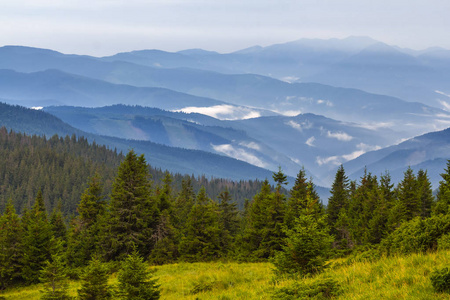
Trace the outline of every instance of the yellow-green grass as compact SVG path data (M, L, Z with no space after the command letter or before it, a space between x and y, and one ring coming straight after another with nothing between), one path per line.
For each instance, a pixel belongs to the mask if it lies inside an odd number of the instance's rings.
M323 273L314 277L302 279L305 283L311 284L324 277L330 277L341 284L343 292L337 299L450 299L450 295L435 293L431 285L430 274L434 269L450 266L450 251L441 251L433 253L383 258L374 262L357 262L347 265L344 260L334 260L330 262L331 267ZM204 300L213 299L270 299L273 292L277 288L290 286L296 280L276 278L273 273L273 266L269 263L227 263L216 262L212 263L183 263L152 267L155 272L154 276L160 285L161 299L200 299ZM13 289L3 294L7 299L39 299L42 285ZM70 291L73 297L80 286L80 282L72 281L70 285ZM110 284L117 284L117 276L111 276Z

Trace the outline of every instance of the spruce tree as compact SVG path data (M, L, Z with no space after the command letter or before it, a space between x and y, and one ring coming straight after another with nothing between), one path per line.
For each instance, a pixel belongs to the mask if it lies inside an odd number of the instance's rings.
M258 194L254 196L253 200L249 205L247 216L246 227L243 238L243 250L248 259L255 260L264 260L274 256L276 250L281 250L282 239L285 237L282 227L284 218L285 204L283 201L285 195L272 193L268 180L264 180L261 190Z
M21 225L20 220L10 199L7 204L4 214L0 219L0 290L19 282L21 275L22 264L21 259L23 255L23 249L22 245L23 239L23 229Z
M228 189L226 189L220 193L218 197L219 203L219 220L220 234L221 252L225 254L225 255L233 250L234 240L239 228L239 222L237 205L234 201L233 203Z
M68 293L68 286L67 269L66 269L63 251L63 242L59 241L55 247L55 253L51 255L51 260L45 262L45 264L40 272L40 280L43 284L44 288L42 291L41 299L46 300L60 300L73 299L73 297L70 297Z
M220 243L219 214L217 204L207 197L205 188L202 187L197 196L196 201L189 214L186 223L186 227L183 232L183 236L179 246L179 250L182 260L189 261L207 261L216 259L221 256Z
M101 300L112 299L113 294L112 289L108 284L108 277L109 277L107 268L98 260L95 256L89 263L81 276L81 287L78 291L78 298L81 300Z
M417 174L417 184L419 203L420 207L419 209L419 213L422 218L427 218L431 216L431 212L434 202L434 198L431 184L428 177L427 172L420 169Z
M299 217L302 210L306 208L307 199L307 195L312 198L315 202L317 206L317 211L318 213L322 212L322 205L318 196L314 188L314 185L310 179L309 183L306 178L306 172L303 167L299 172L296 178L295 183L290 192L290 196L287 201L286 206L286 211L285 218L284 222L287 227L291 229L294 227L294 222L295 218Z
M327 211L328 219L328 223L330 227L331 234L338 235L338 231L335 225L338 219L341 209L347 209L349 200L349 193L350 195L349 186L349 181L345 173L343 166L341 165L336 172L335 179L332 186L331 191L331 195L328 201Z
M23 252L22 262L23 266L22 273L23 278L29 283L37 283L39 280L39 271L45 266L46 262L51 260L51 254L53 243L53 232L50 224L48 221L43 198L42 193L39 191L36 197L35 203L32 209L29 213L29 217L25 219L24 229Z
M155 300L160 298L159 285L156 284L157 280L152 278L151 274L143 260L139 255L137 251L134 251L126 257L122 264L122 267L118 274L118 282L119 280L118 289L119 295L121 299L132 300Z
M143 255L148 256L153 246L151 237L158 218L157 213L156 201L152 198L151 184L149 178L148 166L143 155L138 156L132 149L126 156L124 160L119 167L113 186L109 208L109 213L104 231L103 242L103 247L106 259L120 260L132 252L134 247Z
M443 179L439 182L439 186L437 196L437 200L435 205L433 209L433 214L448 214L450 211L450 159L449 161L448 159L446 168L444 173L440 174L440 175Z
M303 275L320 272L324 267L327 253L331 246L333 239L326 224L325 217L316 211L317 209L316 200L308 193L304 201L305 207L294 221L295 225L291 229L284 225L284 230L286 237L283 241L282 250L276 252L273 262L276 268L279 273L298 274Z
M394 217L397 221L398 225L400 221L407 221L421 214L421 205L419 197L417 178L414 174L412 169L409 167L404 173L404 179L398 184L397 191L397 201L395 209L396 213Z

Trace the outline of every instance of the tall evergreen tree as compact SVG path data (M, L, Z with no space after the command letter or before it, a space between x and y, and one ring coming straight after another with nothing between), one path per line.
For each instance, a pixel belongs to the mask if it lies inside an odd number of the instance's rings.
M219 203L219 219L221 251L225 254L229 253L232 249L234 244L234 240L239 228L239 222L237 205L234 201L233 203L228 189L226 189L220 193L218 197Z
M448 160L447 163L446 168L444 173L440 174L441 178L443 179L439 182L439 186L437 196L437 200L435 205L433 209L433 213L436 214L448 214L450 211L450 160Z
M397 191L397 201L395 209L396 212L394 217L397 221L398 225L402 221L406 221L410 220L415 217L420 215L421 211L421 205L419 197L417 179L412 169L409 167L404 173L404 179L398 184Z
M21 260L23 253L22 243L23 235L23 229L21 225L20 220L16 212L11 200L8 200L4 214L0 219L0 290L16 283L20 280L22 267Z
M23 278L29 283L37 283L39 280L39 271L45 266L46 262L51 260L51 254L53 243L53 232L50 224L48 221L43 197L41 191L39 191L36 197L35 203L29 214L29 218L25 220L23 247L23 253L22 262L23 266L22 273Z
M126 156L124 160L119 167L113 186L109 208L109 213L106 225L104 229L104 234L103 241L106 259L120 259L125 257L133 251L134 247L137 247L137 251L147 257L153 247L151 238L157 219L157 211L156 202L152 197L151 184L149 178L148 167L143 155L138 156L132 149Z
M309 183L306 178L306 172L303 167L299 172L296 178L294 185L290 191L290 196L287 201L286 206L286 211L284 223L291 230L294 226L294 222L295 218L299 217L302 210L306 208L307 202L307 194L316 204L318 213L322 212L322 204L320 203L320 199L317 193L314 188L314 185L310 179Z
M331 190L331 195L328 201L327 211L328 219L328 223L330 227L331 234L338 235L338 231L335 225L338 220L341 209L347 209L348 205L350 191L349 190L349 182L348 178L345 174L345 170L341 164L336 173L335 178Z
M281 250L281 246L284 235L282 228L284 218L285 206L283 199L284 195L272 193L268 180L264 181L260 192L254 196L253 200L249 205L247 216L246 227L243 238L243 250L248 259L257 260L263 260L273 256L276 250Z
M206 196L206 190L202 187L197 196L196 201L189 214L183 236L179 246L179 251L182 259L188 261L205 261L217 259L221 256L220 241L219 214L217 204Z
M432 187L427 174L427 171L420 169L417 174L417 184L419 203L420 207L419 209L421 218L427 218L431 216L431 212L434 202L434 198L432 190Z

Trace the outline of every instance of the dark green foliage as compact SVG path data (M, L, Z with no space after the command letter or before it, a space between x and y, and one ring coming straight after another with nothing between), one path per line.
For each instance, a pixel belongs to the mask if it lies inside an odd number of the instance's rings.
M234 240L239 228L239 221L237 205L235 202L230 202L232 201L231 196L227 189L219 194L218 198L219 202L219 218L220 240L220 245L221 251L225 254L229 253L233 250L234 244Z
M148 167L143 155L138 156L134 151L130 151L126 156L124 160L119 167L113 186L109 208L109 213L103 230L104 234L102 241L105 258L109 260L120 260L133 251L134 247L144 256L148 256L153 246L151 242L152 232L158 218L156 202L152 197L151 184L149 178Z
M450 293L450 268L446 267L439 270L436 270L431 273L430 279L433 287L435 291L441 293L445 292L446 293Z
M320 272L324 268L327 255L333 241L333 237L329 235L329 230L324 216L317 213L317 200L313 200L308 194L305 201L307 206L295 220L294 226L291 230L285 226L284 230L286 237L282 246L282 251L277 252L272 261L279 273L298 274L303 275Z
M424 252L437 249L439 239L450 231L450 215L439 215L424 219L417 217L407 222L402 223L399 228L398 228L384 239L380 244L381 248L380 249L387 254L406 254L420 252Z
M287 228L293 228L294 224L294 219L301 215L301 211L305 209L307 205L306 201L308 196L314 200L316 204L316 213L323 213L323 208L318 195L315 190L312 182L307 182L305 169L303 167L298 174L294 185L290 191L290 196L287 201L286 208L284 223Z
M42 194L39 190L34 206L29 213L29 217L23 219L24 232L22 266L23 264L22 274L23 278L29 283L37 283L39 280L39 271L45 266L46 262L51 260L51 254L53 243L53 232L50 224L48 221Z
M44 288L42 291L41 299L48 300L58 300L73 299L67 293L68 285L67 272L63 255L62 250L62 242L59 242L56 247L55 253L51 255L51 261L46 261L44 266L40 273L40 280L43 284Z
M112 290L108 283L108 270L105 265L100 262L97 258L93 258L85 269L81 277L81 287L78 291L78 298L81 300L99 300L112 299Z
M88 186L81 196L81 199L77 207L77 211L79 216L80 221L84 229L90 228L98 219L98 217L104 213L106 204L105 197L103 194L103 185L99 174L95 172L95 175L91 178Z
M149 271L147 266L143 261L142 257L140 257L137 251L133 251L122 263L122 268L119 272L118 277L119 284L118 285L118 292L121 299L134 300L148 300L159 299L160 297L159 285L156 284L157 279L152 279L151 272Z
M0 289L3 289L18 282L21 276L21 270L22 268L21 259L23 255L22 241L23 237L23 229L18 216L15 211L12 201L9 200L4 215L0 217Z
M437 195L437 200L433 210L434 215L435 214L448 214L450 211L450 160L447 161L447 166L444 173L441 174L442 179L439 184L439 187Z
M335 225L338 220L341 209L346 209L348 205L349 197L349 184L347 176L345 175L345 171L342 164L337 171L335 177L332 187L331 191L331 195L328 201L327 211L328 219L328 223L330 227L331 233L339 238L339 231Z
M58 205L56 205L52 212L50 216L50 224L55 238L65 241L67 240L67 230L61 210L61 202L59 201Z
M287 287L277 289L274 293L272 299L283 300L306 299L314 299L318 300L327 299L332 299L337 297L342 293L342 289L340 284L336 281L330 278L325 278L316 279L313 283L308 284L301 281L299 281Z
M179 245L180 259L187 261L209 261L221 257L220 239L219 216L218 205L209 198L206 195L205 189L201 189L197 196L196 201L191 210L188 216L182 238Z
M285 209L284 196L279 191L272 193L267 179L263 185L260 192L254 196L253 200L249 205L246 214L246 227L243 236L242 246L246 259L255 260L263 260L273 256L275 252L281 250L282 241L285 235L282 229Z

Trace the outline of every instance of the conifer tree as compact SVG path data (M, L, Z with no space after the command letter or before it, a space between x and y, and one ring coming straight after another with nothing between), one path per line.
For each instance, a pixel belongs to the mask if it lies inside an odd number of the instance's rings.
M40 272L40 280L44 286L43 295L42 293L41 299L46 300L61 300L72 299L68 293L68 285L67 272L64 259L63 248L63 241L58 241L55 247L55 252L51 256L51 260L45 262L45 264Z
M78 291L78 298L81 300L101 300L112 299L113 294L112 289L108 284L108 271L105 266L101 263L97 257L93 257L81 276L81 287Z
M50 223L55 238L59 239L65 242L67 239L67 230L61 210L61 201L59 200L57 205L54 208L51 215L50 216Z
M419 203L420 207L419 211L422 218L427 218L431 216L431 212L434 202L434 198L431 184L428 177L427 172L420 169L417 174L417 183Z
M21 225L20 220L10 199L7 204L3 215L0 219L0 290L5 288L19 281L21 276L21 271L22 267L21 260L23 253L22 243L23 237L23 229Z
M207 261L219 258L221 254L220 247L220 239L219 216L218 208L216 203L206 196L206 191L204 187L202 187L197 195L196 202L192 208L188 216L183 236L179 246L179 251L182 259L188 261Z
M104 231L103 242L106 259L120 259L131 253L134 246L141 255L148 256L153 246L151 237L157 220L157 211L156 202L152 197L151 184L149 178L148 167L143 155L138 156L132 149L126 156L124 160L119 167L113 186L109 208L109 213Z
M23 263L22 276L29 283L37 283L39 280L39 271L43 268L47 261L51 261L51 254L53 243L53 234L51 226L48 221L43 198L42 193L39 191L36 197L35 203L32 209L29 213L29 217L25 221L23 250L22 265Z
M275 256L273 262L278 272L283 273L306 275L306 274L319 272L324 268L327 251L330 249L333 239L326 224L325 217L316 211L318 209L316 200L311 198L311 194L307 193L304 203L305 205L298 217L294 219L295 224L292 229L284 226L284 230L286 235L282 247L282 251L277 251Z
M282 230L282 226L284 218L285 204L281 201L283 197L275 197L275 193L271 193L269 182L265 180L259 193L254 196L253 200L249 205L247 217L247 226L244 233L243 240L243 247L248 259L257 260L267 259L274 256L275 251L281 250L282 239L284 238L284 234Z
M396 215L392 217L394 217L398 222L411 220L413 218L420 215L421 207L418 190L418 185L416 177L414 174L412 169L409 167L404 173L404 179L398 184L397 191Z
M331 195L328 201L327 211L328 219L328 223L330 227L331 234L338 235L338 231L335 226L339 216L341 209L347 209L348 205L349 197L349 181L345 173L343 166L341 165L338 169L336 173L335 178L331 190Z
M314 189L314 185L310 179L309 183L306 178L306 172L303 167L299 172L295 181L294 185L290 191L290 196L286 204L286 211L285 218L284 222L287 227L291 229L294 227L294 222L295 218L299 217L302 210L306 208L307 196L308 194L314 200L317 206L317 212L320 213L322 212L322 206L319 197Z
M450 159L449 161L448 159L446 168L444 173L440 174L441 178L443 179L439 182L439 186L437 196L437 200L435 205L433 209L433 214L448 214L450 211Z
M230 252L233 247L235 237L238 231L239 225L238 213L237 204L231 200L231 196L227 188L220 193L218 197L219 203L219 219L221 251L225 254Z
M137 251L135 251L129 254L122 264L122 268L119 272L118 277L119 282L118 287L119 294L121 299L132 300L155 300L160 298L159 285L156 284L157 280L152 278L151 274L143 260L139 255Z

